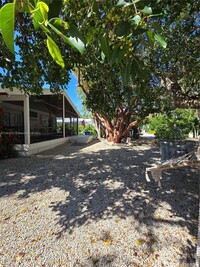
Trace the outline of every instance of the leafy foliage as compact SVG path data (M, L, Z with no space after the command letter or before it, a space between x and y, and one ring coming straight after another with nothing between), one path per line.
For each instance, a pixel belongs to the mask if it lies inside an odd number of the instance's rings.
M11 22L5 26L0 22L2 34L1 39L4 51L7 47L13 54L14 40L15 36L15 49L17 52L17 61L14 61L14 57L7 51L1 55L1 65L4 71L2 85L5 87L13 87L14 83L24 90L38 93L37 87L42 87L42 85L49 82L53 89L58 89L58 82L56 77L60 78L61 86L67 83L68 75L64 76L69 68L77 64L87 64L87 58L86 53L81 57L85 50L92 49L97 51L96 56L102 63L108 64L112 67L118 67L124 84L128 83L130 77L136 74L145 74L142 58L138 58L138 49L142 50L145 45L148 45L147 38L147 33L152 36L151 41L151 46L157 42L164 47L160 38L155 38L153 26L150 30L148 20L155 14L154 10L159 9L160 6L149 0L148 7L145 1L136 1L124 2L108 1L105 3L101 1L76 1L72 0L64 1L51 1L47 0L43 1L16 1L12 4L5 1L1 9L2 15L4 10L12 6L16 11L6 17ZM29 68L24 58L28 57L32 62L37 61L33 68ZM53 66L51 58L52 57L63 69L65 65L65 71ZM28 77L23 78L24 71L33 73L35 80ZM9 36L5 36L4 32L8 32L8 29L12 29ZM36 57L31 60L31 55ZM8 67L8 62L13 66ZM50 70L46 75L45 70ZM34 86L30 89L31 82ZM15 23L15 35L13 32ZM47 48L51 56L47 54ZM160 14L164 11L160 9ZM12 23L12 28L8 25ZM23 44L19 41L23 39ZM20 65L24 65L22 69Z
M188 136L188 133L192 131L195 125L196 118L195 111L193 110L187 110L178 109L168 112L163 113L165 114L159 114L153 117L149 120L149 128L150 130L155 132L156 136L158 139L173 140L178 140L182 139L186 136Z
M105 128L107 132L106 136L111 140L117 142L121 142L122 138L127 136L128 132L150 113L160 110L160 105L159 96L157 93L159 88L155 84L151 75L149 74L145 79L141 80L138 74L126 87L124 84L120 76L120 72L119 68L110 67L109 63L107 65L94 59L96 59L95 53L91 51L88 55L88 65L82 68L80 82L84 91L86 96L85 100L85 104L99 122Z
M29 93L40 93L43 85L48 82L54 91L65 87L69 80L69 70L79 68L79 82L86 96L85 102L88 107L109 132L112 136L119 136L119 140L124 135L141 120L151 112L168 109L172 110L177 106L187 107L192 106L196 108L200 107L199 70L199 58L198 54L199 48L198 36L199 32L199 2L190 0L177 3L167 0L161 1L145 0L126 1L122 0L100 1L74 0L60 1L51 0L39 1L14 1L15 12L10 16L8 25L15 22L15 36L9 39L4 33L9 27L2 24L2 15L0 21L2 35L0 40L2 48L0 65L3 69L2 86L10 88L16 86ZM12 52L14 38L18 54L15 61ZM5 7L8 3L1 8L1 15Z
M160 50L149 50L149 63L158 79L162 81L161 85L166 89L163 97L165 100L165 104L171 108L175 107L184 108L200 108L200 84L199 69L200 65L199 56L200 45L199 40L199 35L200 31L199 27L200 5L199 1L192 1L178 1L175 5L169 1L162 1L162 5L166 7L167 14L164 19L155 19L162 31L162 34L167 43L167 47L164 53Z
M91 135L95 137L97 136L97 133L95 127L93 125L89 125L83 126L84 125L79 125L78 133L82 135L83 134L85 134L85 132L90 132Z
M1 8L0 13L0 24L3 40L4 38L5 43L10 51L14 54L14 10L15 8L14 3L8 3Z

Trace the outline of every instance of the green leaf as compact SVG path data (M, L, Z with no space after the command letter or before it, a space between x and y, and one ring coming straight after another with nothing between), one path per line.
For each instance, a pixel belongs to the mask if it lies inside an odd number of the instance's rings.
M125 21L121 21L116 27L114 31L117 36L121 37L128 34L130 30L131 26L130 22Z
M113 64L113 62L114 64L119 56L121 49L120 48L116 48L113 52L111 56L110 62L109 63L112 67Z
M102 58L101 63L104 63L105 59L105 53L104 55L103 51L101 51L101 60Z
M45 22L46 26L47 25L48 19L48 14L49 8L47 4L43 2L37 2L36 4L36 8L33 10L30 5L29 7L30 11L33 15L33 24L35 29L37 29Z
M49 52L50 53L52 57L56 62L58 64L59 64L63 69L65 65L63 60L62 56L58 47L51 37L47 36L47 45Z
M15 7L14 3L8 3L3 6L0 11L0 23L2 35L4 41L6 45L11 53L15 54L14 47L14 30L15 12Z
M103 52L106 58L109 58L110 54L110 50L107 39L105 36L100 39L100 40L102 52Z
M86 39L86 44L88 45L92 40L97 30L97 28L91 28L89 31L88 35Z
M155 36L154 32L149 30L148 32L147 30L147 35L150 46L152 46L153 48L155 40L154 38L154 34Z
M148 16L149 18L156 17L162 17L163 15L163 13L158 13L160 14L153 14Z
M19 13L24 12L25 12L26 8L26 2L25 1L17 0L16 0L14 1L15 5L15 10L18 12L16 13L21 12Z
M118 7L126 7L141 1L142 0L135 0L131 2L127 2L123 0L118 0L117 4L115 5Z
M137 26L140 22L141 20L141 17L138 15L134 16L132 20L134 21Z
M127 2L123 0L119 0L116 5L118 7L126 7L130 5L132 5L132 3L131 2Z
M141 67L139 63L139 61L134 58L132 62L132 74L136 75L136 74L140 76L141 74Z
M78 50L81 54L83 54L85 49L85 42L82 36L76 27L66 22L59 18L55 18L57 19L51 19L48 24L58 35L70 45L74 48Z
M155 34L154 39L164 48L168 47L167 46L167 44L161 35Z
M152 13L152 8L147 6L145 6L144 9L140 10L140 12L144 13L142 14L151 15Z
M133 59L131 69L132 67L132 75L137 75L141 78L146 78L146 77L148 74L148 72L145 67L143 63L138 57L134 57Z
M43 22L43 18L41 12L39 8L35 8L37 9L31 10L31 12L33 15L33 24L35 29L38 29L42 23Z
M129 82L130 78L131 70L131 65L128 61L121 71L122 81L124 86L127 86Z
M42 2L38 2L37 4L37 8L38 7L41 13L42 17L45 22L48 21L48 16L49 8L47 4L41 1Z

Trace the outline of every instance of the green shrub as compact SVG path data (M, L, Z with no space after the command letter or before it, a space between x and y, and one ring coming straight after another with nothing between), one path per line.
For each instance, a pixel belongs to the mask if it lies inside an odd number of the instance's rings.
M79 125L79 132L78 130L79 134L85 134L85 132L90 132L91 135L95 137L97 137L97 132L94 126L92 125L88 125L84 127L83 125Z
M195 115L195 111L193 110L189 110L175 109L177 110L167 112L163 114L159 114L153 117L149 120L149 130L151 131L155 131L155 136L160 140L180 140L184 139L184 136L188 136L188 134L194 127Z
M160 129L156 131L155 135L157 139L162 140L182 140L184 139L184 135L183 134L179 129L175 129L172 127L167 127L169 128Z

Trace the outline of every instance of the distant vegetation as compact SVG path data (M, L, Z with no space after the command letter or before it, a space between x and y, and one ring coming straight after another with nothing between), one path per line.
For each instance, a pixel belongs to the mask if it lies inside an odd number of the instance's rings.
M173 111L169 111L162 114L158 114L151 117L150 118L148 124L148 130L151 132L155 133L155 134L158 139L162 139L179 140L189 136L188 135L190 132L193 133L194 138L195 136L196 138L199 133L200 125L200 123L197 117L197 112L194 110L190 109L186 110L181 109L177 109Z
M94 126L92 125L88 125L84 127L83 125L79 125L78 134L82 134L80 135L87 133L88 132L95 137L97 136L97 132Z

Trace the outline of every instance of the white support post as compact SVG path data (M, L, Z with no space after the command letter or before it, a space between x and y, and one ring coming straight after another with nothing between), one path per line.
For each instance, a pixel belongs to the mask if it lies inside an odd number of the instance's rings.
M65 138L65 97L63 93L63 114L62 118L63 126L63 138Z
M76 135L80 134L79 133L79 129L78 116L77 119L77 131Z
M25 95L24 102L24 138L25 144L29 145L30 143L30 116L29 101L29 96L27 95Z

